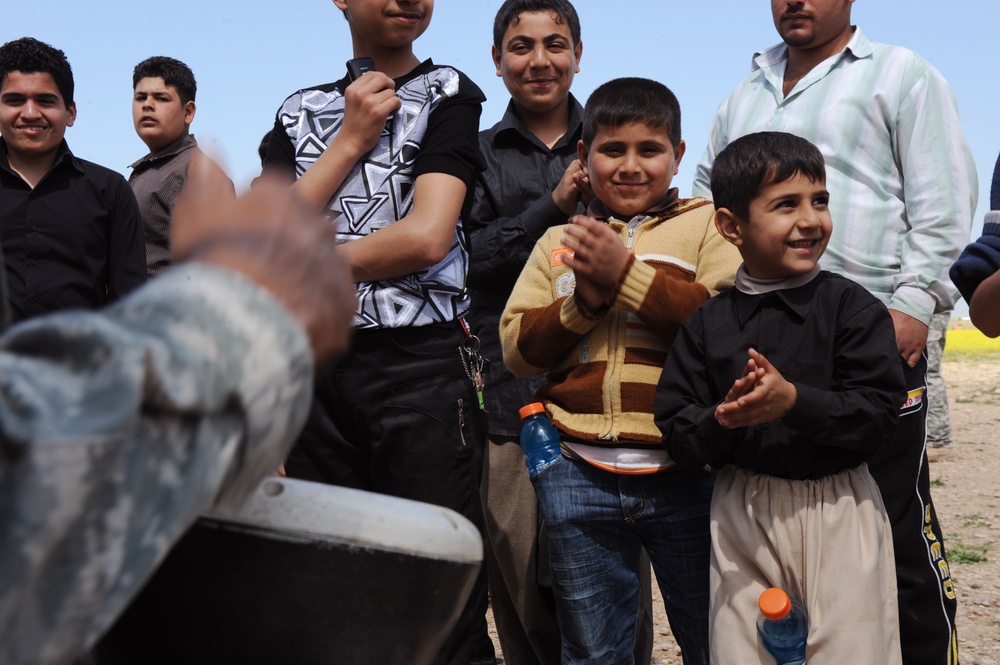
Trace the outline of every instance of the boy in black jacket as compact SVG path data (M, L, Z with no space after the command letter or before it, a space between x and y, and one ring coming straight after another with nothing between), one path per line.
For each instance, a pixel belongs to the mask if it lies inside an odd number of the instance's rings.
M717 157L711 178L718 232L738 248L744 260L734 287L705 303L684 326L674 342L657 390L655 414L671 458L682 465L720 467L712 502L711 661L720 665L774 662L755 635L758 594L775 585L801 600L809 613L808 663L900 663L895 572L890 528L878 489L864 462L891 440L906 394L890 316L883 305L858 284L818 267L832 229L822 154L809 141L788 134L764 132L737 139ZM865 595L863 599L844 591L845 584Z

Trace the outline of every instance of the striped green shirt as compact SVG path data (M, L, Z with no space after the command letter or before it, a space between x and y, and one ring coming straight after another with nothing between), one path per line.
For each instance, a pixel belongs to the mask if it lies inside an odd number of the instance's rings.
M845 50L820 64L798 82L786 98L781 94L788 49L783 43L754 55L751 73L720 106L713 123L708 146L696 172L693 194L711 198L710 177L713 159L731 140L756 131L782 131L801 136L817 145L825 157L834 230L821 267L856 280L890 307L929 323L933 311L951 310L958 293L948 279L948 270L969 239L978 190L975 165L959 119L956 102L945 79L931 65L908 49L870 42L858 27Z

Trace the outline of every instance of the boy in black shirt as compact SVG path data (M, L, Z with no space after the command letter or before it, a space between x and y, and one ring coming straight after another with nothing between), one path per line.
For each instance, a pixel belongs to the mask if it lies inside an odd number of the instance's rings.
M339 250L351 265L358 301L350 350L337 366L318 378L312 413L285 466L289 476L382 493L442 506L459 512L482 530L483 517L479 491L486 426L467 360L461 353L467 342L461 320L470 306L467 287L468 253L464 223L471 206L475 177L481 167L477 136L483 93L460 70L416 57L413 44L431 23L433 0L333 0L348 22L354 58L371 57L375 70L292 93L280 107L267 146L264 171L285 177L307 205L320 212L338 229ZM483 665L497 662L486 622L487 586L483 569L434 663L438 665Z
M864 462L891 440L906 394L890 316L884 306L860 286L840 276L820 270L818 263L832 232L823 158L817 148L803 138L765 131L736 140L718 155L711 178L718 232L738 248L744 260L734 287L705 303L684 326L674 342L656 393L655 415L671 458L682 465L720 467L712 502L711 661L718 664L773 663L755 634L756 599L766 587L779 586L802 601L810 617L808 662L900 663L895 573L890 529L881 496ZM846 584L864 594L863 600L843 590Z

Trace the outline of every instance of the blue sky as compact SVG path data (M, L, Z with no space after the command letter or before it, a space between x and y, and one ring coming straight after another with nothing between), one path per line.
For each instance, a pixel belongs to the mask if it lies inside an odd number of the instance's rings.
M128 165L146 152L131 123L131 69L139 60L152 55L169 55L190 64L198 80L197 115L192 128L202 145L212 148L240 190L260 171L256 148L262 135L273 125L275 111L287 95L300 88L339 79L352 53L347 23L329 0L234 1L230 0L174 0L163 2L55 0L47 3L4 3L0 42L29 35L65 50L75 73L78 119L66 136L75 154L128 174ZM695 165L704 149L715 108L748 71L752 52L778 42L766 0L683 1L677 0L579 0L575 3L581 18L585 54L573 90L582 102L598 84L618 76L643 76L663 81L678 95L683 111L683 133L689 149L675 182L683 195L689 194ZM988 204L990 178L1000 147L1000 60L996 48L1000 6L995 0L972 0L957 4L935 0L856 0L852 16L872 40L912 47L943 73L953 88L979 171L979 203L973 225L976 237ZM431 27L414 45L417 56L460 67L487 95L482 121L485 128L500 118L509 98L490 60L492 21L500 0L437 0Z

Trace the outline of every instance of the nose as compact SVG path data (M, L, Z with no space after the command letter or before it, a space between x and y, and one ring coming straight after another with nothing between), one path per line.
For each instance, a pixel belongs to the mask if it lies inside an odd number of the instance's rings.
M544 44L538 44L532 51L529 66L534 69L542 69L548 66L549 62L547 49L545 48Z
M639 172L639 162L638 155L633 151L628 149L623 156L619 164L619 172L624 175L631 175Z
M22 118L32 119L42 117L38 106L34 99L28 97L24 105L21 107L20 114Z
M819 212L811 205L806 205L804 211L800 216L798 224L800 228L807 229L819 228L821 224L821 217Z

